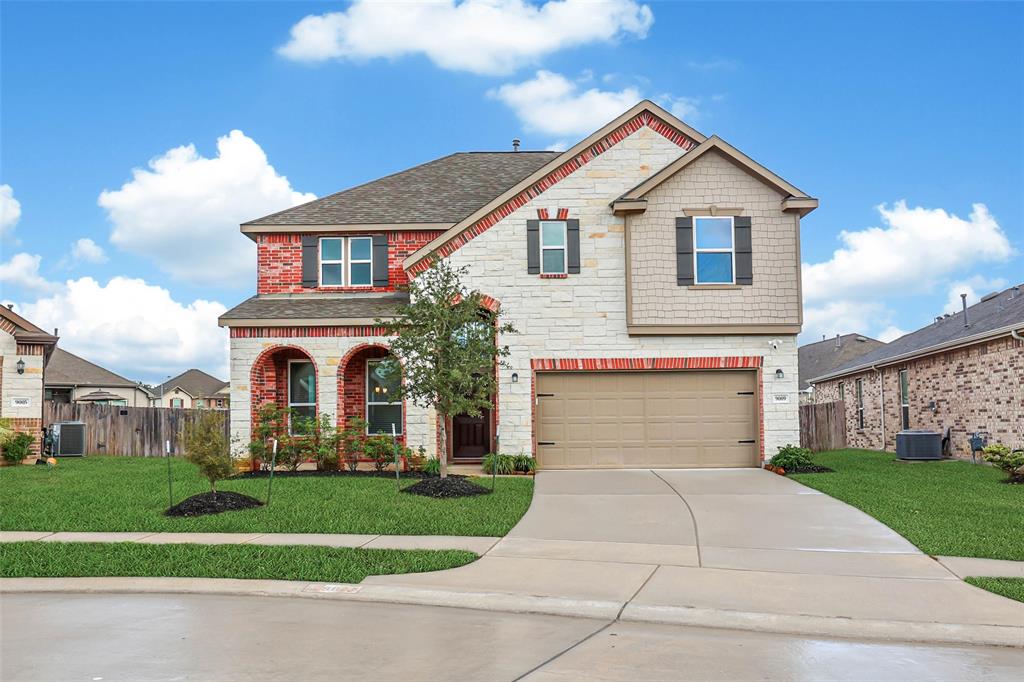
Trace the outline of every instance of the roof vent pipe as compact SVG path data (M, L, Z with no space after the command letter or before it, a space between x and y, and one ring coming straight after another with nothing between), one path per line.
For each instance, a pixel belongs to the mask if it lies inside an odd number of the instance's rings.
M1019 294L1020 287L1018 286L1014 286L1011 291L1011 294L1010 298L1011 300L1017 297Z
M967 310L967 293L961 293L960 295L962 303L962 308L964 317L963 324L964 328L969 327L968 313Z
M14 305L13 303L9 303L8 302L7 307L9 310L13 310Z
M519 151L520 143L521 145L520 139L516 138L514 138L512 142L513 149L514 153Z
M835 348L837 349L841 348L841 338L840 334L837 333L835 339Z

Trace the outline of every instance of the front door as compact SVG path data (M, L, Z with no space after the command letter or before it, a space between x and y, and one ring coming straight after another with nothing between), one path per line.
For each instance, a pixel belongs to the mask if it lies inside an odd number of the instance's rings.
M491 409L483 409L479 416L457 415L452 418L452 459L464 459L481 458L491 451Z

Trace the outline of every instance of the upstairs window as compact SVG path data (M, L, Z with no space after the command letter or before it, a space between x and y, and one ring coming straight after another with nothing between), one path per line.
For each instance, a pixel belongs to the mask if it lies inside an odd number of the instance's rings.
M733 217L694 217L695 240L694 256L695 262L695 284L735 284L735 260Z
M320 238L319 243L319 285L323 287L369 287L373 283L372 260L372 237L338 237Z
M541 274L566 274L566 256L567 234L566 221L542 221L540 225L541 233Z

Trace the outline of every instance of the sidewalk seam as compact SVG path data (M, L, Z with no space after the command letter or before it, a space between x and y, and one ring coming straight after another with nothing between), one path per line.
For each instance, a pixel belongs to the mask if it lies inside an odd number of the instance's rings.
M694 532L694 538L698 562L698 568L703 567L698 529L695 514L687 501L674 487L655 470L651 469L651 473L664 483L683 503L687 510L690 516Z

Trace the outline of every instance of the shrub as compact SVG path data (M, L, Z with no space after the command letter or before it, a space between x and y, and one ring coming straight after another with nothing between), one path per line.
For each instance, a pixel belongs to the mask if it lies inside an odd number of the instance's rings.
M482 467L484 472L488 474L508 475L513 474L516 470L516 465L515 458L510 455L492 453L485 455L482 461Z
M35 439L32 435L20 432L15 432L10 434L2 444L3 456L4 460L12 464L16 464L21 462L29 456L31 452L31 446Z
M312 457L316 462L318 470L337 470L339 466L339 455L338 451L341 438L341 434L337 430L329 414L321 414L318 420L314 422L312 433L308 438Z
M283 408L274 403L264 403L257 412L256 421L253 431L253 438L248 447L253 468L258 460L262 470L269 470L271 461L273 455L271 442L275 439L279 440L278 462L281 458L281 440L287 437L288 431L288 422L291 412L288 408Z
M536 460L531 456L524 454L514 455L514 467L516 471L527 473L533 472L536 467Z
M367 423L364 419L357 417L352 417L347 420L346 427L339 433L341 446L344 453L345 464L350 471L357 471L359 460L365 456L365 448Z
M366 438L364 445L365 455L372 460L375 470L379 472L384 471L388 465L394 462L396 447L394 440L387 436L379 435L374 435Z
M811 450L789 444L779 448L777 454L770 459L769 464L773 466L779 467L787 471L794 471L815 466L811 458Z
M1024 468L1024 450L1011 451L1010 447L1002 444L992 444L987 446L983 450L983 458L1004 471L1007 475L1009 481L1024 481L1024 473L1021 473L1021 469Z
M425 449L421 444L415 451L409 448L406 448L406 455L409 468L415 471L425 471L428 461L429 461L425 453Z
M433 457L426 460L422 469L424 473L433 476L440 476L440 459Z
M216 497L216 482L232 475L234 471L227 438L224 432L223 423L224 417L215 410L201 411L196 420L186 425L183 440L186 460L197 466L201 474L209 481L211 491Z

